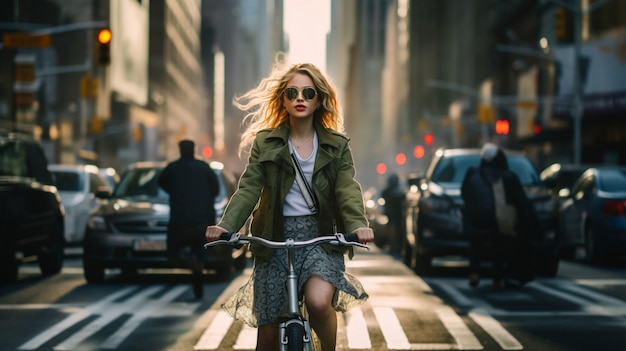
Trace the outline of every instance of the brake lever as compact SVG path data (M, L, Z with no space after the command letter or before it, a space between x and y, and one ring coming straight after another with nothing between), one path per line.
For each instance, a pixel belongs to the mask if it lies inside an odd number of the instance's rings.
M204 244L204 248L206 249L212 246L214 246L227 243L231 245L234 245L239 242L241 235L238 231L234 233L223 233L220 237L220 239L210 242Z
M357 241L347 241L343 233L336 233L335 235L337 238L338 242L342 244L342 245L351 246L355 246L363 248L369 251L371 249L370 248L367 244L363 244Z

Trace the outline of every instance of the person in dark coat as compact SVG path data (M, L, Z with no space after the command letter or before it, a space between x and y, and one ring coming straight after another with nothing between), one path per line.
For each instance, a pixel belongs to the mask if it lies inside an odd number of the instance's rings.
M380 195L385 200L384 213L388 218L387 228L391 241L391 252L394 257L400 257L404 236L403 227L403 208L405 196L405 193L400 186L400 181L398 175L392 173L387 179L387 185Z
M168 226L167 241L168 252L171 258L180 263L187 264L191 263L194 279L194 293L198 298L202 296L203 288L201 282L202 266L197 257L203 253L204 233L206 226L216 224L215 198L219 190L218 177L208 163L195 157L195 144L193 140L186 139L179 142L180 158L168 164L160 175L158 183L161 188L169 194L170 218ZM190 258L194 262L189 262Z
M536 214L517 175L509 169L505 153L498 147L491 143L486 143L481 150L481 162L478 168L474 167L469 169L463 181L461 190L465 203L465 212L463 218L464 230L470 238L470 276L469 285L476 287L479 283L480 271L483 254L488 252L493 262L493 288L499 289L508 284L520 286L533 279L533 266L531 242L532 236L539 228ZM502 178L506 203L511 205L516 209L515 236L507 236L499 232L495 216L494 198L491 184ZM469 193L480 187L475 184L475 179L484 179L488 185L487 190L483 196L469 196ZM472 209L480 208L486 203L494 209L485 216L481 216L477 214L470 215ZM478 172L480 177L471 177L473 172Z

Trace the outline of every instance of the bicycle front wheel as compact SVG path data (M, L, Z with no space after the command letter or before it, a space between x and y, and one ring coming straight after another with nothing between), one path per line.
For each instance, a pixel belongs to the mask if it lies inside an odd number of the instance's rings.
M287 325L285 333L286 337L287 349L289 351L302 351L304 348L304 327L299 323L292 323Z

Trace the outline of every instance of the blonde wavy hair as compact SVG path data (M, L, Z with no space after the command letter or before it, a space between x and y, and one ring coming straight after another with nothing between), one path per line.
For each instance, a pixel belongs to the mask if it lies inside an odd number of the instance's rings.
M325 127L341 133L345 133L343 117L335 88L332 84L315 65L308 63L300 63L292 65L285 70L283 63L277 61L268 77L264 78L256 87L244 94L233 99L233 105L246 113L242 124L244 128L239 147L239 156L248 151L256 135L261 129L274 128L284 123L289 127L289 116L283 105L283 96L288 82L297 74L306 74L312 79L321 106L314 113L314 121Z

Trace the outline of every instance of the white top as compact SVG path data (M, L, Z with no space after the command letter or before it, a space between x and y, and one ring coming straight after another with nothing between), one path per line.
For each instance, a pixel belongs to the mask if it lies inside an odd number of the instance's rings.
M283 208L283 216L297 216L310 215L314 213L309 208L305 200L297 183L294 178L294 181L289 190L286 196ZM289 151L294 153L304 174L306 181L311 185L316 155L318 148L318 140L315 132L313 139L313 151L309 157L305 159L302 159L289 140Z

